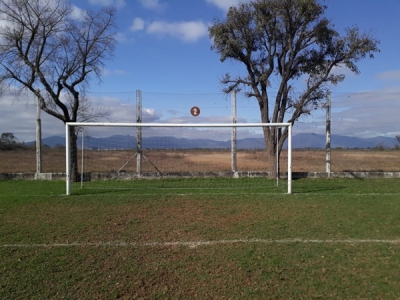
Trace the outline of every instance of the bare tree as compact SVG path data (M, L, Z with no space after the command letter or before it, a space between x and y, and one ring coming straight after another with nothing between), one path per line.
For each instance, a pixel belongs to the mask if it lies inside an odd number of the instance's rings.
M304 114L308 114L325 98L330 85L335 85L344 80L345 76L337 73L340 66L346 67L355 73L359 73L356 63L365 56L373 57L373 53L380 51L377 47L379 42L368 34L360 34L358 27L347 28L345 36L340 36L330 21L323 16L326 6L322 5L316 0L257 0L230 8L225 21L214 20L214 24L208 28L213 44L212 49L219 53L221 62L230 59L243 63L247 75L233 77L228 73L221 81L227 93L245 86L247 97L254 97L258 103L261 114L261 122L268 123L294 122ZM288 134L287 129L274 130L265 128L264 138L269 156L270 176L277 176L276 155L280 156L283 144Z
M115 11L114 7L108 7L96 12L80 10L72 7L64 0L0 0L0 65L1 83L18 94L27 90L33 93L40 101L42 110L65 123L70 122L93 120L108 113L94 108L85 96L89 82L93 77L99 79L106 60L111 58L116 44L115 29ZM76 162L77 148L76 144L77 134L71 131L72 160ZM72 169L72 180L78 179L78 170L75 162Z

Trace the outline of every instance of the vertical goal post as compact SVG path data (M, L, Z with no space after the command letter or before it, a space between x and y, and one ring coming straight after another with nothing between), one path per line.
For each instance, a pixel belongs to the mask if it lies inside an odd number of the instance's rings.
M71 195L71 168L72 164L71 138L70 133L71 127L79 128L86 127L120 127L145 128L229 128L233 129L242 128L249 128L256 127L260 128L267 127L281 128L288 127L287 149L287 194L292 194L292 123L200 123L192 124L194 123L179 124L157 123L98 123L76 122L67 122L65 127L66 141L66 195ZM232 170L236 173L236 170ZM82 172L81 176L83 176Z

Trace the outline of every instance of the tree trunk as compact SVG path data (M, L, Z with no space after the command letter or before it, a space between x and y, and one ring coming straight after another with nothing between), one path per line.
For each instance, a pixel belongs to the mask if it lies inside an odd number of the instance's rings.
M275 127L264 127L263 130L264 140L268 157L269 167L269 178L276 178L279 173L278 166L279 168L279 162L280 156L278 153L278 162L277 159L277 148L279 144L276 139L277 131ZM261 119L262 123L270 123L268 115L268 101L265 99L259 99L259 104L261 115ZM281 136L279 133L279 139Z
M71 167L70 171L71 181L74 182L79 182L80 180L80 176L78 170L78 163L77 156L78 158L77 151L78 153L77 144L77 135L73 126L69 126L70 133L70 141L71 157L70 159L71 163L70 167Z
M275 148L277 147L270 147L274 149L268 150L269 164L269 177L271 178L275 178L279 177L279 156L277 157L276 149Z
M280 156L278 152L277 154L277 150L278 144L276 140L276 128L274 127L264 128L264 138L267 151L269 166L269 177L271 178L275 178L280 175L279 174L279 162Z

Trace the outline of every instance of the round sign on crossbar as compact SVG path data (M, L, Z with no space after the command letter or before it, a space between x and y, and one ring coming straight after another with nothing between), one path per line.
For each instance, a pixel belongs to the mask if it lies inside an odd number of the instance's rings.
M200 108L196 106L195 106L191 108L190 112L192 116L198 116L200 113Z

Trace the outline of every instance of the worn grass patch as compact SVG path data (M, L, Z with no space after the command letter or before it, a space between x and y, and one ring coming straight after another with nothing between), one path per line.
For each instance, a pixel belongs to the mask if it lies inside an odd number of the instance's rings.
M272 299L308 299L312 298L335 299L394 299L399 297L400 293L398 285L399 247L391 245L348 245L304 244L298 243L269 245L247 244L221 245L217 247L200 247L193 249L185 247L157 247L145 248L123 247L82 247L26 249L16 248L0 248L3 281L0 285L2 299L50 298L55 299L67 298L74 299L135 298L156 299L175 298L184 299L247 299L251 298Z
M129 189L117 192L97 191L66 197L64 182L0 181L0 273L0 299L24 299L65 298L69 299L96 298L196 299L219 298L245 299L252 298L305 299L315 298L332 299L394 299L400 297L398 270L400 263L400 203L399 180L378 179L374 180L333 179L329 180L297 180L293 182L294 195L275 194L195 193L133 192Z

